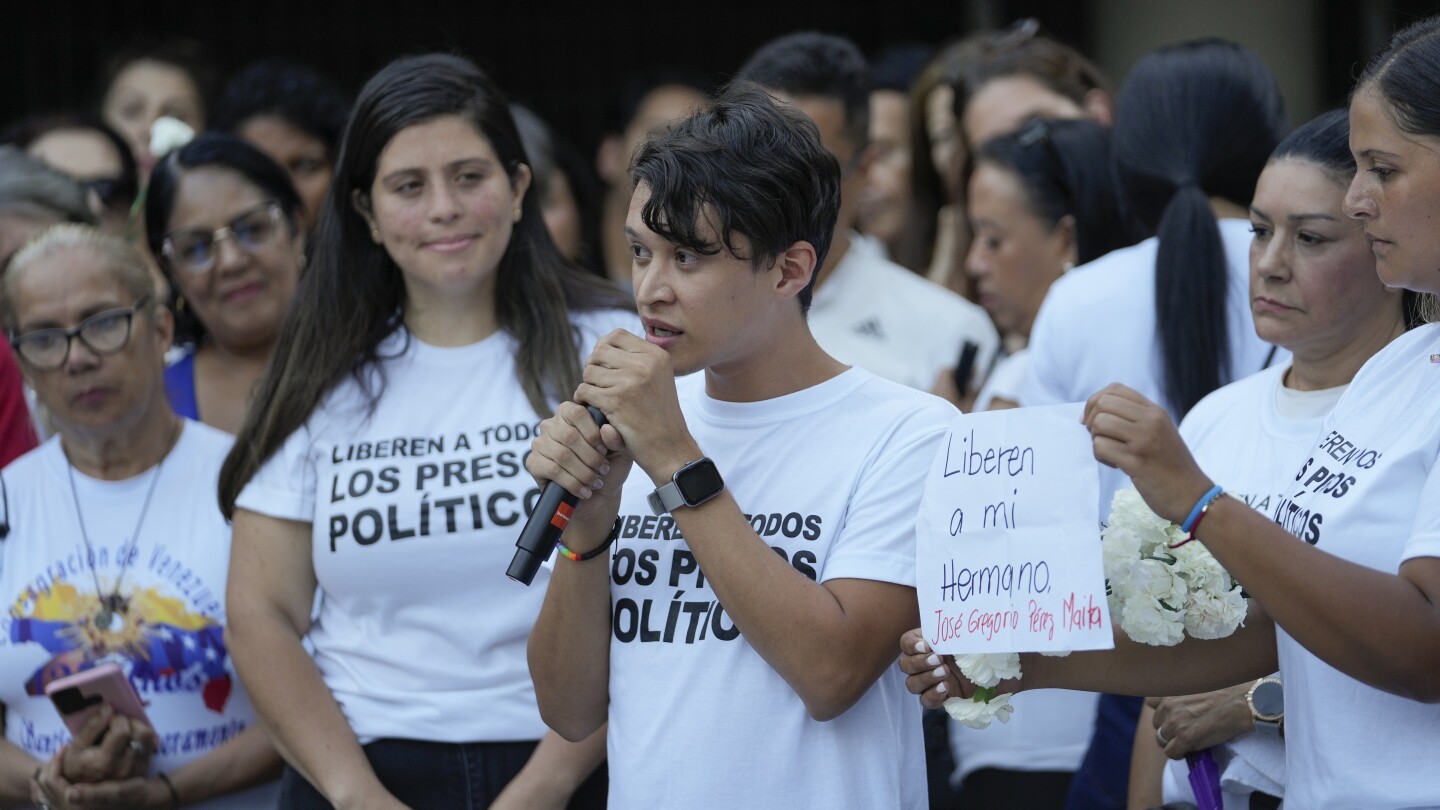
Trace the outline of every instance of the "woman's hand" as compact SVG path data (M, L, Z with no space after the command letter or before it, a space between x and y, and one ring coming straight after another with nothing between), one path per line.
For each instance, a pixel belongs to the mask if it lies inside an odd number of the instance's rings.
M1082 420L1092 435L1096 460L1127 473L1144 500L1157 515L1179 525L1197 502L1213 485L1195 462L1167 411L1132 389L1117 383L1106 387L1087 400Z
M906 686L911 693L918 695L923 706L927 708L939 708L951 697L970 697L976 689L975 685L961 675L950 656L942 656L932 651L918 627L904 633L900 640L899 668L907 675Z
M158 778L134 777L79 784L67 780L61 771L61 764L68 750L68 746L40 768L34 781L32 798L39 807L54 810L117 810L139 808L171 808L172 796L167 786Z
M144 776L149 770L150 759L156 747L156 736L152 728L143 722L116 714L109 705L102 705L99 711L86 721L74 736L73 742L55 757L60 760L58 773L68 783L90 783Z
M1156 741L1165 740L1164 750L1167 757L1174 759L1226 742L1237 736L1254 730L1254 720L1246 700L1251 683L1244 684L1213 692L1195 695L1146 699L1154 709L1153 723L1157 731Z

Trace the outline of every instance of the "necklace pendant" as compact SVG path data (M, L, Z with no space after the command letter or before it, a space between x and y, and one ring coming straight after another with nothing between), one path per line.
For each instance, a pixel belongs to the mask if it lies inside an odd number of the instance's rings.
M109 629L113 616L111 610L107 607L101 607L97 612L95 616L95 628L102 631Z

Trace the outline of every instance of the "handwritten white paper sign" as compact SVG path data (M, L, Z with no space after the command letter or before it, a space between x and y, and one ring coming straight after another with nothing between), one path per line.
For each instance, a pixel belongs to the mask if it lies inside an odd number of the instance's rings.
M938 652L954 654L1101 649L1113 647L1099 538L1098 477L1089 433L1081 423L1082 404L963 414L954 421L928 476L917 523L917 583L923 635Z

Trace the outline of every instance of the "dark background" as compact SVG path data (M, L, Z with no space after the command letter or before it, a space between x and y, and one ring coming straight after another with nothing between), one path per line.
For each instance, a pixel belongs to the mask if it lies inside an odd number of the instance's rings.
M529 104L588 155L604 130L607 114L628 75L659 65L692 69L723 82L760 43L793 30L816 29L850 36L868 55L893 42L941 43L978 28L1001 25L1022 16L1037 16L1052 35L1088 52L1096 22L1083 0L951 0L945 2L906 0L696 3L692 2L559 3L530 0L443 2L439 0L361 0L349 3L266 0L119 2L80 2L76 0L10 0L0 20L0 125L28 113L94 105L99 73L108 55L138 37L181 36L202 41L223 76L262 57L283 57L316 67L353 94L370 74L397 55L439 49L464 53L494 75L514 100ZM1433 11L1434 1L1312 0L1321 15L1321 75L1314 78L1325 106L1341 103L1375 41L1395 26ZM1191 0L1183 5L1204 11L1205 0ZM1375 20L1391 23L1377 33Z

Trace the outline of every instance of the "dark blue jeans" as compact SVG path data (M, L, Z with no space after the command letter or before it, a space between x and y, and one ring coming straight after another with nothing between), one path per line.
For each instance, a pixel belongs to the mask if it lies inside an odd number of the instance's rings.
M381 739L364 746L366 756L380 781L395 797L412 808L453 808L457 810L471 810L488 807L508 783L523 767L536 747L536 741L457 744L389 739ZM329 810L333 806L294 769L287 765L282 779L278 807L282 810ZM604 808L608 785L603 766L578 789L570 804L570 808Z

